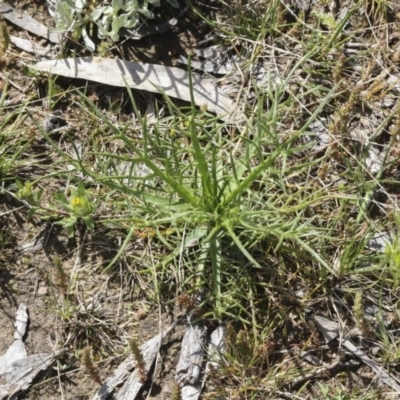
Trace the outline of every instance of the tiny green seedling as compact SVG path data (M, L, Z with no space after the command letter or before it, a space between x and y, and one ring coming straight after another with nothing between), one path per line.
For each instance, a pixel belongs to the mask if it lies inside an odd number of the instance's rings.
M67 229L69 238L74 235L74 229L79 220L83 220L87 228L92 229L94 228L93 214L94 206L89 197L84 187L84 183L80 182L77 189L72 189L70 199L67 198L64 193L60 192L55 195L56 202L61 203L69 215L65 216L61 221L57 222Z
M27 181L27 182L23 183L17 180L16 181L16 185L18 189L17 196L20 199L24 201L30 205L30 208L27 217L30 218L33 216L40 207L42 195L43 195L43 189L34 190L31 183Z

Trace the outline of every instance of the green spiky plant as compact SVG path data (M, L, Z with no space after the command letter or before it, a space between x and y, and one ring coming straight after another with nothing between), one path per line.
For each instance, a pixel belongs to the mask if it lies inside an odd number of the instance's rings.
M107 218L106 223L129 231L118 253L107 268L112 267L123 255L131 240L140 229L153 229L157 239L169 249L169 255L141 273L157 273L156 297L161 300L163 282L169 269L174 268L178 259L184 258L190 263L185 254L194 245L197 263L188 273L188 282L191 292L209 289L209 300L215 304L211 313L219 318L229 315L238 308L246 315L242 321L258 326L255 310L241 308L243 289L235 290L237 279L242 279L251 303L256 297L258 289L251 276L253 268L269 274L264 262L259 259L260 249L265 246L266 252L275 251L283 261L297 256L317 264L328 273L334 273L323 253L315 250L323 233L312 221L303 219L304 212L311 207L317 207L335 198L322 188L316 191L306 189L290 190L286 188L285 177L304 173L304 164L289 166L289 160L297 156L310 146L302 140L308 126L324 106L324 101L298 132L283 137L277 129L276 122L283 109L279 102L286 87L284 82L281 86L271 87L266 99L260 97L253 118L240 128L241 132L232 140L229 133L230 127L204 110L197 110L193 100L189 110L180 110L166 97L171 117L158 121L150 132L146 119L140 116L131 92L131 98L141 130L141 137L136 137L129 129L129 125L120 128L111 123L91 101L82 94L88 106L113 134L108 140L122 143L131 157L94 151L92 155L96 158L97 169L90 168L81 160L71 159L67 161L94 181L109 188L111 195L117 198L116 207L121 207L121 200L129 212L118 218ZM264 112L263 105L267 100L272 105L268 113ZM129 174L120 174L122 163ZM271 185L281 188L268 192ZM238 255L232 266L228 264ZM138 174L139 168L146 173ZM306 55L299 63L307 59Z

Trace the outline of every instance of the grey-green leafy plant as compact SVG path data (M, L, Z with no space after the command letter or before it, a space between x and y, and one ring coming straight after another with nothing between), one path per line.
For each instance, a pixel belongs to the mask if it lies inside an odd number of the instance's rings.
M59 0L55 7L54 18L57 30L61 32L70 32L74 39L83 38L86 48L92 52L95 50L95 45L90 36L90 32L93 26L97 25L98 37L101 39L110 38L117 43L120 37L119 33L121 28L131 29L135 27L139 24L141 15L149 19L154 18L154 14L148 9L149 5L160 6L160 0L114 0L110 1L92 0ZM165 0L174 7L178 7L178 0Z

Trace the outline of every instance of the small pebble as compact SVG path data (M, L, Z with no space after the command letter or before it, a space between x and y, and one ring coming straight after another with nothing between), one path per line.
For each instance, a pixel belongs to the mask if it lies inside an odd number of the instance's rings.
M38 293L40 295L47 295L49 291L48 289L49 288L45 286L41 286L40 288L39 286Z

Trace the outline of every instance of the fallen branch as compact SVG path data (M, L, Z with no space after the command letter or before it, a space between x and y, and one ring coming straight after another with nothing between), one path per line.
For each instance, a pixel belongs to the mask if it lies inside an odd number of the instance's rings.
M234 101L228 97L216 86L212 80L204 78L194 73L190 76L188 72L175 67L167 67L160 65L126 61L118 59L112 59L96 57L84 57L58 60L43 61L29 67L36 70L67 77L92 81L118 87L124 87L128 86L134 89L163 94L189 102L193 98L195 105L202 107L217 114L225 121L242 121L245 117L240 111L234 112L236 106ZM190 83L190 77L192 81L192 87Z
M17 47L23 51L34 54L38 56L45 56L51 52L51 48L49 46L45 47L42 46L32 41L14 36L10 35L10 42Z
M337 361L331 364L327 364L322 367L318 368L313 371L291 381L288 385L291 387L295 386L312 379L315 379L331 372L334 370L345 369L359 366L359 363L349 362L345 362Z
M40 36L48 40L53 43L58 44L60 43L60 36L58 33L52 32L44 25L39 22L33 18L27 15L20 11L15 9L7 4L0 2L0 14L6 19L15 25L38 36Z
M339 324L326 318L318 316L309 317L315 324L317 328L323 335L326 342L329 342L334 339L339 338L341 345L351 352L363 362L369 366L378 376L380 384L384 383L400 394L400 386L392 376L388 373L376 362L370 358L353 344L348 337L341 335Z
M112 376L105 381L103 385L93 397L92 400L105 400L113 391L116 387L126 380L126 381L116 397L116 399L134 399L142 387L143 385L143 376L140 374L144 372L148 373L153 363L158 351L163 338L167 335L174 329L175 325L173 325L151 339L141 346L140 347L140 351L143 356L144 362L144 371L139 372L136 366L136 361L133 354L129 355L126 360L121 363ZM134 367L135 371L131 372Z
M57 355L61 354L65 350L61 350L54 354L43 353L39 354L27 355L23 341L23 337L25 336L28 319L27 309L25 304L21 303L18 310L16 317L14 337L14 343L8 349L4 355L0 356L0 399L5 398L14 398L15 394L22 390L26 390L30 385L32 381L40 371L49 367L52 363Z
M199 398L202 390L202 384L201 380L202 368L204 360L204 356L207 340L207 329L202 322L197 322L197 323L189 325L183 337L180 356L176 369L176 374L175 379L181 386L181 400L194 400Z

